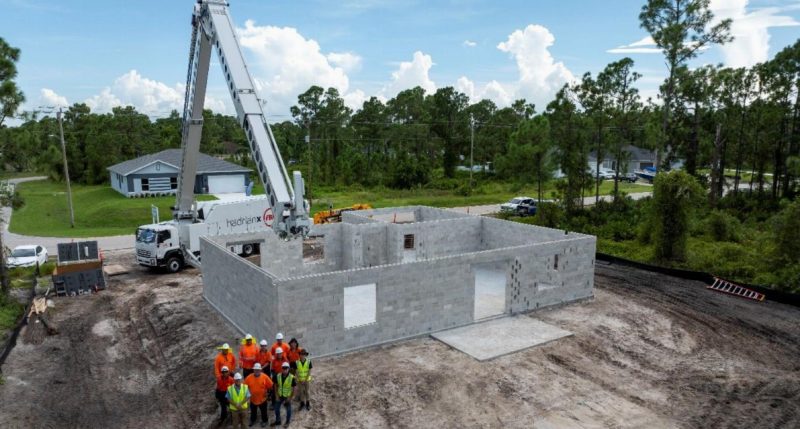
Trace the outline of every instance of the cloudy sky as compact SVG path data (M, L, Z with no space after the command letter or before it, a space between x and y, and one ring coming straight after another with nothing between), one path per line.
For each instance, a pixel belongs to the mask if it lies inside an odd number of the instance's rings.
M589 71L595 74L610 62L630 55L643 77L639 85L644 96L654 96L666 72L662 57L640 26L637 17L644 0L615 0L608 2L589 0L351 0L327 1L230 0L232 13L244 52L273 121L287 119L298 94L313 84L338 88L349 106L357 109L370 95L389 99L402 90L419 85L429 91L452 85L475 101L487 97L503 107L519 97L534 102L540 112L559 87ZM22 50L18 81L27 97L26 110L85 101L93 110L104 112L117 105L131 105L156 118L182 107L190 37L191 0L87 0L66 2L53 0L0 0L0 37ZM732 66L747 66L766 60L800 37L800 0L711 0L712 8L719 18L733 18L734 43L704 52L694 65L717 63ZM212 61L207 107L230 115L234 112L215 56Z

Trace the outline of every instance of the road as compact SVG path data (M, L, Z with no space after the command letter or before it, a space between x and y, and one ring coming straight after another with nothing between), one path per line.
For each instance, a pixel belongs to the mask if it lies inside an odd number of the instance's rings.
M485 215L500 212L500 204L490 204L488 205L469 206L461 207L456 207L449 209L451 210L463 213L467 213L477 215ZM641 192L637 193L633 193L627 195L635 200L638 200L652 195L652 192ZM595 196L584 197L584 206L590 206L595 204ZM609 195L604 195L599 198L604 201L612 201L613 196Z
M41 245L47 249L49 255L57 255L57 244L74 241L98 241L99 247L103 250L113 250L133 248L135 244L135 240L133 235L128 235L104 237L79 238L47 237L28 236L12 233L7 230L10 223L12 211L10 207L2 207L0 210L0 217L2 224L3 244L10 249L20 245L31 244ZM46 180L45 176L38 176L34 177L8 179L9 183L15 186L20 183L39 180Z

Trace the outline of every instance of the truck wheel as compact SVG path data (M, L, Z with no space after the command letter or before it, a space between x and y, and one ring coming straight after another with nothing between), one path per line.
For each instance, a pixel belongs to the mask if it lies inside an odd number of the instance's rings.
M183 263L181 259L177 257L174 256L169 258L166 264L166 268L168 272L172 273L176 273L182 269L183 267Z
M254 244L244 244L242 247L242 255L246 257L250 256L254 253L255 249Z

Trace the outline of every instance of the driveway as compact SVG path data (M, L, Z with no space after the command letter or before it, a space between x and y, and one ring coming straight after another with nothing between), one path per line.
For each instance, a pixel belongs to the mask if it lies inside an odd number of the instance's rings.
M97 241L101 250L113 250L133 248L135 245L135 240L133 235L128 235L104 237L80 238L48 237L27 236L8 232L8 226L10 222L12 211L10 207L2 207L0 210L0 217L2 224L3 244L10 249L20 245L31 244L41 245L47 249L49 255L53 256L57 255L57 244L75 241ZM11 184L15 186L20 183L47 179L43 176L19 178L6 180Z

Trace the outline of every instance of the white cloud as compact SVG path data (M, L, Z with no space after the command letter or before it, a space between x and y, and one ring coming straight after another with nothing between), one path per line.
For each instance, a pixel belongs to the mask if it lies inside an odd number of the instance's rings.
M398 69L392 73L392 81L382 89L381 95L388 97L393 97L400 91L418 86L422 87L429 94L436 91L436 86L429 76L429 71L434 64L430 55L425 54L420 51L415 51L411 62L404 61L400 63Z
M530 24L523 30L517 30L510 34L507 40L497 45L498 50L509 53L511 57L515 59L519 73L519 79L514 92L514 98L524 98L540 106L550 101L557 90L565 84L575 80L573 75L562 62L556 62L548 50L555 43L555 37L548 29L540 25ZM499 91L498 85L494 85L494 90Z
M475 83L463 75L457 81L454 87L456 90L467 95L470 99L470 103L475 103L483 99L489 99L499 106L507 106L511 104L512 100L512 95L502 84L495 80L490 81L480 90L476 92Z
M359 89L348 93L343 96L344 102L346 106L354 110L354 111L360 109L363 105L364 102L368 99L367 95L363 91Z
M40 89L40 97L42 106L63 107L68 107L69 105L68 100L51 89L45 88Z
M621 54L652 54L661 53L661 49L657 47L655 42L651 36L647 36L628 45L622 45L618 47L607 50L608 53Z
M122 106L133 106L138 111L151 116L165 116L173 110L182 111L184 103L185 85L180 83L170 86L161 82L143 77L137 70L131 70L116 79L111 86L105 87L100 93L85 100L86 104L95 112L109 112L113 107ZM213 110L218 113L226 113L226 106L223 101L207 95L205 101L205 107Z
M339 53L335 53L331 52L327 56L328 61L334 65L343 69L348 72L352 71L356 71L360 70L362 62L362 58L356 54L348 52Z
M475 86L473 82L465 76L461 76L457 81L454 87L457 91L465 94L469 97L472 102L476 97L475 90Z
M320 46L315 40L306 38L295 29L290 27L258 26L251 20L247 20L244 28L237 28L240 44L255 56L255 61L250 65L250 69L254 74L257 87L262 96L269 101L269 111L274 114L285 114L297 101L297 95L305 91L313 84L324 88L335 87L345 99L355 100L359 98L357 93L349 94L350 84L347 71L357 69L361 63L361 57L352 53L323 53Z
M774 27L800 26L800 22L789 16L779 15L784 10L777 7L769 7L748 11L749 0L711 0L710 7L715 16L715 21L732 18L731 32L734 37L734 41L720 47L726 66L735 67L748 67L768 59L770 37L769 28Z
M463 46L471 48L477 46L477 42L469 40L465 40L463 43Z

